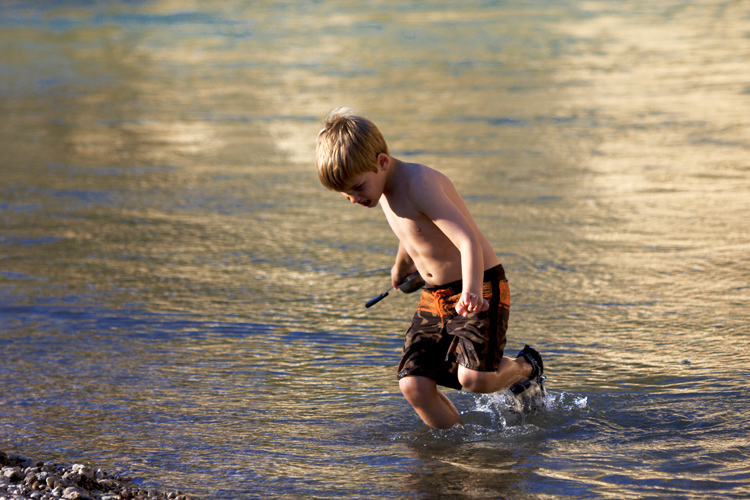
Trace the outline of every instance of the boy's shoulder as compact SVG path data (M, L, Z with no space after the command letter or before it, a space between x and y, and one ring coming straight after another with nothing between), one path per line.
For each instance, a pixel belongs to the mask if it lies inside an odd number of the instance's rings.
M441 184L449 180L445 175L431 167L417 163L400 162L398 181L404 186L410 189L423 189L432 184Z
M397 189L389 197L393 203L400 205L405 204L412 206L421 212L437 203L441 204L447 202L448 194L454 190L452 183L446 175L432 168L422 164L414 163L399 162L398 174L396 180Z

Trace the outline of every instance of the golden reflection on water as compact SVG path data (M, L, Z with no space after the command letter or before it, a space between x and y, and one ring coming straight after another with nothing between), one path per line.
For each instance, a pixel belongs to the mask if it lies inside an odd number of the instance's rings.
M23 179L30 169L39 185L54 189L127 187L119 204L138 198L138 208L118 210L87 228L86 221L54 230L86 253L111 243L108 255L134 250L129 243L117 241L117 234L144 235L140 227L127 228L135 218L168 236L148 242L152 263L106 262L115 279L134 274L170 284L193 280L197 289L210 289L210 283L245 283L259 295L302 293L322 304L323 296L360 288L355 282L320 270L364 271L388 267L394 242L376 213L355 213L318 186L311 167L318 121L332 106L348 103L381 123L395 154L431 164L451 175L475 208L475 214L500 254L509 254L521 292L563 286L570 278L584 297L595 297L617 280L632 288L623 292L649 301L666 276L689 269L713 270L712 254L726 261L746 247L748 117L746 74L747 47L742 3L674 8L591 3L585 6L589 15L532 9L420 9L415 12L355 12L323 6L306 18L265 5L257 9L208 5L238 20L223 27L236 35L247 29L263 34L286 29L289 39L279 49L255 36L207 36L198 42L186 33L117 24L117 15L129 15L128 9L112 6L104 10L113 20L94 27L81 24L53 36L43 29L7 28L1 33L5 65L24 67L31 46L56 65L30 68L53 80L61 67L70 68L82 81L65 83L72 92L42 93L3 100L10 151L6 180ZM526 257L596 267L587 276L556 277L553 284L524 269ZM192 194L210 184L220 198L253 208L241 214L216 202L219 214L190 214ZM86 168L127 167L160 164L175 171L108 178ZM747 301L745 294L732 292L746 281L747 269L740 264L720 291L733 303ZM43 18L87 20L92 16L81 9L52 9ZM81 169L74 176L47 175L47 161ZM305 268L291 270L274 255L304 255ZM156 2L143 7L146 13L173 15L171 2ZM217 273L201 256L218 254L223 261ZM668 301L682 294L705 298L689 285ZM332 241L341 241L350 254L344 259ZM374 281L358 294L358 301L373 293ZM88 277L70 270L73 284ZM6 86L18 95L23 81ZM303 303L288 315L305 315ZM521 332L535 328L522 319ZM272 303L266 318L278 312ZM362 28L369 36L352 36ZM223 185L214 179L229 176Z
M541 466L527 435L431 447L399 393L393 372L414 299L396 293L369 311L363 303L385 289L397 242L378 211L358 209L319 185L312 165L320 119L333 107L347 104L378 122L396 157L430 164L452 177L507 268L514 296L510 344L534 343L546 354L550 390L584 393L616 407L622 395L693 395L732 384L750 360L748 301L749 130L747 4L740 2L587 2L551 6L438 4L402 6L340 2L292 5L157 1L137 5L47 9L38 23L0 28L0 147L2 246L0 284L34 319L14 315L12 339L27 336L33 352L14 345L13 367L29 376L30 403L13 404L9 414L28 424L23 435L53 450L91 449L106 461L144 472L162 468L196 489L204 488L207 468L251 491L255 477L268 487L322 481L332 490L399 488L417 495L441 490L469 497L506 495L547 477L582 484L606 496L625 486L602 477L602 461L612 450L589 435L626 441L632 429L599 413L550 416L549 428L567 437L571 427L606 426L584 435L584 447L551 439L542 454L572 471ZM661 471L628 471L627 454L642 448L626 447L608 466L614 475L668 481Z

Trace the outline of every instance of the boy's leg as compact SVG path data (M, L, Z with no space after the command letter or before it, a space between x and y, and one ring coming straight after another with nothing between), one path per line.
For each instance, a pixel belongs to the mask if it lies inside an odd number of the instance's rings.
M400 379L399 384L402 393L417 412L427 426L436 428L447 429L457 424L461 423L460 414L453 404L437 387L437 383L428 377L420 376L407 376Z
M513 384L528 379L533 371L532 365L526 361L524 357L520 357L513 359L507 357L503 357L498 368L495 372L484 372L470 369L460 365L458 369L458 377L465 390L477 393L490 393L509 388Z

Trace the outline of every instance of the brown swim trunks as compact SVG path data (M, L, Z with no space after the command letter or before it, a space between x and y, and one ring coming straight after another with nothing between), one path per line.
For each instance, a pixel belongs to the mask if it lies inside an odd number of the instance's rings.
M436 381L439 385L456 389L462 389L457 374L459 364L476 371L496 371L502 358L506 341L510 303L510 292L502 265L484 271L483 296L489 303L489 310L472 313L467 317L460 316L454 309L461 296L462 287L461 280L438 286L428 286L423 289L418 307L407 333L401 361L398 370L398 379L411 375L426 376Z

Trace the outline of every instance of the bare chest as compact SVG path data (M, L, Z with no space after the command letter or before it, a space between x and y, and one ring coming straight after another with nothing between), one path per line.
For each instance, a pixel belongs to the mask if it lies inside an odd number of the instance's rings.
M385 214L391 228L398 238L403 242L410 246L419 246L426 243L435 241L435 239L442 239L443 234L437 226L430 219L420 212L416 211L403 211L396 213L388 208L384 208Z

